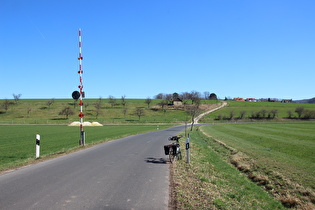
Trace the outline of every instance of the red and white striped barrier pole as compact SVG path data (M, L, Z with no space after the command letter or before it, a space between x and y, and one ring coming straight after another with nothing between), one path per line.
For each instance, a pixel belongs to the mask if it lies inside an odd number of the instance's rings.
M79 101L80 111L79 115L80 119L80 139L79 144L84 146L85 144L85 135L83 127L83 116L84 118L83 109L83 94L84 96L83 88L83 84L82 73L83 75L82 62L83 58L82 53L82 45L81 30L80 28L78 32L79 38L79 58L78 56L79 64L79 71L78 71L80 78L80 85L78 86L80 94L80 103Z

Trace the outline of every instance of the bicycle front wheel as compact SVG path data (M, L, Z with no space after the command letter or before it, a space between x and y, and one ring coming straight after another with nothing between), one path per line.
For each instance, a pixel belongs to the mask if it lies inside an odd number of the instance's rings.
M180 160L182 159L181 151L180 148L177 155L177 159Z

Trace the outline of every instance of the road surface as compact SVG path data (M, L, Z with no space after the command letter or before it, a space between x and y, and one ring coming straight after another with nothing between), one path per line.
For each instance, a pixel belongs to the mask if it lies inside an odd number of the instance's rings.
M148 210L161 209L168 209L169 195L169 168L168 157L164 155L163 145L168 143L168 137L176 134L184 129L184 126L178 126L169 129L132 136L101 144L96 146L67 155L29 166L10 172L0 175L0 209L4 210L25 209L144 209Z

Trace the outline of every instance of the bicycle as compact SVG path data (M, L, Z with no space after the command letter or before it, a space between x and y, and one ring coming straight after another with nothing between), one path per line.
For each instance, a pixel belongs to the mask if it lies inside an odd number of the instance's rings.
M177 141L172 143L168 145L164 145L165 155L169 155L169 159L172 164L177 158L177 160L181 160L182 158L180 147L179 140L181 137L182 136L171 136L173 137L169 137L169 141Z

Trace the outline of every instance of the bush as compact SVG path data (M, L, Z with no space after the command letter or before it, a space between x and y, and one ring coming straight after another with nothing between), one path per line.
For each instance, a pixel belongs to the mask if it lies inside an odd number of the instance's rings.
M309 110L304 110L303 113L303 119L315 119L315 111Z

